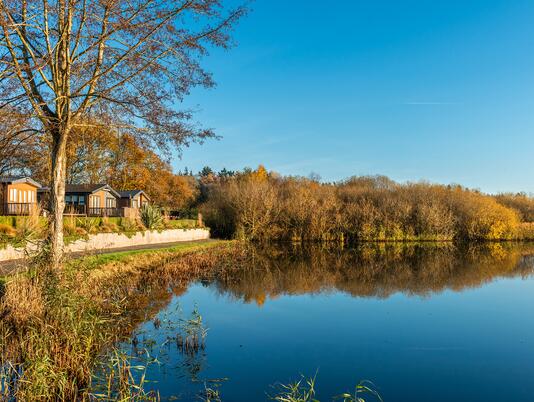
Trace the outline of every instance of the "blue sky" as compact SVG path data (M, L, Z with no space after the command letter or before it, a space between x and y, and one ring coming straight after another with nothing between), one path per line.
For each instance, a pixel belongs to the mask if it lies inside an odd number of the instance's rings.
M400 181L425 180L442 183L457 183L491 192L506 191L534 191L534 0L417 1L413 0L343 0L332 2L309 0L255 0L252 11L234 31L238 46L228 51L214 51L203 63L213 73L218 85L214 90L196 89L182 105L198 109L196 120L213 129L223 138L185 148L181 159L174 160L175 169L191 168L196 171L206 164L217 170L222 168L237 169L262 163L269 169L285 174L308 176L313 171L329 182L354 175L383 174Z

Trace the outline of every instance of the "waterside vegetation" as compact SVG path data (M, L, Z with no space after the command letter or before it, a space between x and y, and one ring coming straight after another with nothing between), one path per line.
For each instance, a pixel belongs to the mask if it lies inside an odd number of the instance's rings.
M61 272L31 270L26 273L3 279L0 309L0 346L1 352L0 397L10 400L83 400L96 399L91 386L93 382L102 383L102 379L93 379L95 366L99 357L117 342L128 336L133 325L145 319L146 314L163 307L154 300L164 303L172 296L172 289L179 291L188 280L203 275L210 276L227 269L239 259L240 251L230 243L214 242L185 244L161 250L147 250L89 257L70 261ZM112 396L109 400L121 399L131 392L141 395L134 386L109 390L103 394ZM110 386L125 385L123 381L109 381Z
M61 272L35 269L3 279L0 309L0 346L1 350L0 397L19 400L158 400L157 393L144 391L145 376L131 373L135 369L128 357L113 346L128 339L140 322L155 321L156 314L170 302L172 297L184 293L190 281L199 280L209 283L221 292L249 303L263 304L267 300L285 294L313 293L334 288L358 297L385 297L400 292L425 296L434 292L478 286L497 277L533 275L528 265L522 265L523 256L532 254L532 244L488 243L461 246L450 243L364 243L353 249L342 250L332 244L277 247L254 247L245 243L221 241L182 244L160 250L139 250L92 256L67 262ZM207 332L200 314L195 313L175 341L185 355L203 349ZM277 397L300 402L297 396L307 392L302 381L299 386L280 389ZM215 392L206 392L215 400Z
M534 239L534 199L525 195L507 195L493 196L457 185L441 185L422 182L401 184L382 176L353 177L339 183L323 183L314 178L283 177L260 166L256 171L247 170L229 175L215 177L203 186L205 201L202 208L206 222L216 236L261 241L281 240L286 241L329 241L346 242L369 241L462 241Z

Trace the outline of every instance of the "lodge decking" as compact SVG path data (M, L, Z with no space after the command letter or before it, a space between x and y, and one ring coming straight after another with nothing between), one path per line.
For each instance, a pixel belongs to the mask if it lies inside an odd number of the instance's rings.
M65 204L64 215L69 216L114 217L136 217L141 208L149 203L150 199L143 190L131 190L118 192L106 183L100 184L66 184L65 191ZM19 216L46 213L49 201L50 189L41 185L30 177L0 176L0 215Z
M85 205L67 205L64 211L64 215L69 216L79 216L102 217L119 217L124 216L124 208L116 207L89 207Z
M120 217L124 216L124 208L118 207L112 207L108 208L104 207L88 207L84 205L66 205L64 212L64 216L79 216L102 217ZM26 216L39 211L40 207L39 203L2 203L0 206L0 216Z
M0 206L0 215L29 215L33 212L38 210L39 205L36 203L2 203Z

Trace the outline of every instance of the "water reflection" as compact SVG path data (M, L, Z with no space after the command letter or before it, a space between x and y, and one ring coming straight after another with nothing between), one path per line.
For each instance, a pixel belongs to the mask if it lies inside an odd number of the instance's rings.
M212 282L220 293L228 294L247 302L254 302L261 306L268 300L287 295L341 291L356 297L367 297L386 298L398 292L408 295L426 296L447 290L460 291L469 288L479 287L499 277L527 277L534 273L534 244L493 243L474 245L456 245L448 243L434 244L415 244L382 243L378 244L363 244L356 248L346 250L313 246L278 247L273 246L251 248L249 265Z
M365 244L351 249L311 246L257 246L246 250L246 260L233 262L235 268L217 270L218 274L193 279L193 283L162 280L160 286L149 286L141 298L145 319L135 330L134 341L123 345L125 352L141 358L147 353L155 363L149 365L145 376L153 382L148 387L159 392L163 400L194 400L207 389L221 389L224 401L268 400L266 393L274 383L298 379L301 373L312 376L319 369L320 400L328 400L362 379L370 379L378 385L386 401L399 400L399 391L417 378L417 387L409 390L410 400L488 400L495 397L505 400L530 401L534 390L529 381L534 371L534 328L531 311L534 295L532 281L521 281L534 275L534 243L462 245L426 244ZM194 318L197 307L207 331L206 345L186 354L182 345L186 336L180 323ZM515 381L523 386L512 390L506 385ZM483 384L497 384L490 390ZM456 395L455 389L462 389L462 396ZM499 281L505 277L517 281ZM484 288L473 293L466 290Z

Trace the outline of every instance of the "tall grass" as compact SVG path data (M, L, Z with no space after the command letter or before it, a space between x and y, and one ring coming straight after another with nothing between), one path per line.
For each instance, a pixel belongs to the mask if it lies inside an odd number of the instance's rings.
M117 349L112 349L100 362L100 366L97 371L102 374L93 376L92 391L89 395L89 399L101 401L144 401L155 402L160 401L159 393L152 391L147 392L145 389L146 377L146 366L142 365L132 365L132 357ZM139 371L142 375L136 375Z
M1 291L0 310L0 367L4 368L0 374L1 394L9 399L25 401L35 400L44 401L89 399L96 397L92 385L103 381L94 381L95 365L104 350L112 348L114 344L129 335L133 327L145 317L139 313L149 306L155 309L153 292L168 292L170 288L189 279L230 268L224 261L235 261L239 251L223 243L209 243L205 245L184 247L176 250L167 250L133 254L125 254L114 259L97 257L69 262L63 272L52 272L44 270L34 270L8 278ZM143 395L139 384L132 383L131 369L123 356L115 355L113 359L113 378L108 379L109 386L104 394L123 397L129 393L137 398L152 398L154 395Z
M178 334L176 342L179 350L188 355L193 355L197 353L205 348L205 340L208 332L203 323L202 317L196 307L190 319L180 321L180 329L181 333Z
M321 402L316 397L316 376L308 378L301 377L301 379L287 384L278 384L278 393L270 399L279 402ZM355 387L353 392L349 392L343 393L334 397L335 400L341 400L344 402L359 402L374 401L383 402L383 399L376 389L375 385L369 381L365 380L359 382Z

